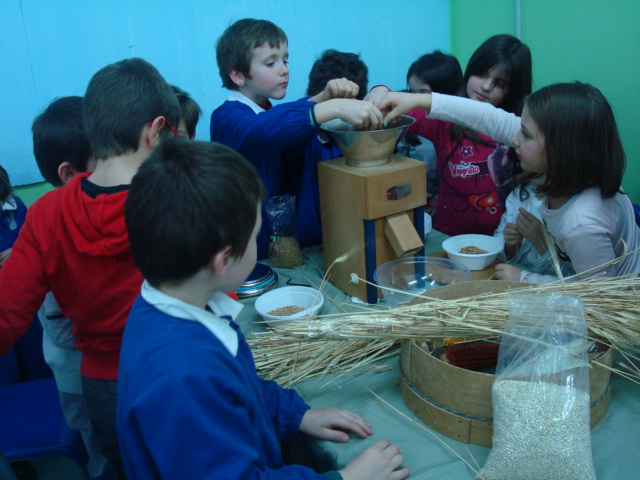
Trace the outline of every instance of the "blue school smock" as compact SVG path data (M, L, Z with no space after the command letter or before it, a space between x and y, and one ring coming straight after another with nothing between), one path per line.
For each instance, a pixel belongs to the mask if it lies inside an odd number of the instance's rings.
M311 190L312 173L309 166L305 165L304 152L317 134L317 128L311 122L310 110L316 104L305 97L295 101L280 104L265 110L238 92L232 92L229 99L212 112L210 124L210 140L225 145L237 151L250 161L258 171L267 191L267 200L273 196L287 194L296 195L297 201L298 232L305 238L306 218L318 218ZM258 239L258 259L266 258L271 230L263 209L263 224ZM303 183L302 176L306 168L308 176ZM313 234L317 238L317 233Z
M280 451L279 441L298 431L302 417L309 407L295 391L280 387L277 383L260 379L257 374L252 354L238 325L231 320L218 317L209 319L224 335L216 334L201 322L176 317L164 311L179 312L184 310L179 301L167 299L168 310L153 305L145 299L145 290L154 290L145 282L142 295L137 299L131 311L123 338L118 385L118 437L125 467L129 479L254 479L302 479L327 480L323 476L306 467L295 465L285 466ZM232 299L222 299L228 304Z

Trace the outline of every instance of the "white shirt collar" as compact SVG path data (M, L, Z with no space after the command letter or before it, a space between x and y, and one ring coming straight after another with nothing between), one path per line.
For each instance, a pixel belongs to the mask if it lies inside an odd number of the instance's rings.
M213 313L170 296L151 286L148 282L144 281L142 286L141 295L146 301L162 312L173 317L198 322L207 328L227 349L235 357L238 349L238 334L230 325L229 321L220 316L227 315L234 319L242 309L242 305L221 292L215 292L207 303Z
M2 205L2 211L16 210L17 208L17 204L13 198L9 197Z
M238 91L233 91L229 94L228 101L238 101L245 104L251 108L254 112L254 113L258 114L265 111L264 109L247 97Z

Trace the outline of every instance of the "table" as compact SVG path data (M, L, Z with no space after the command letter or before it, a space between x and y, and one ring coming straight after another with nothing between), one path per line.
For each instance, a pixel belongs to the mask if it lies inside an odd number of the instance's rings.
M343 467L348 461L377 440L385 438L401 446L406 465L411 469L411 480L476 479L475 473L463 462L467 462L477 470L485 463L490 448L459 442L430 429L408 409L401 397L397 383L399 372L399 357L379 361L373 366L366 366L346 376L335 374L303 381L294 386L313 408L333 406L353 411L370 422L375 432L373 436L366 439L353 438L346 444L318 441L319 446L335 459L339 467ZM608 411L604 418L592 431L592 452L596 475L599 480L640 479L640 386L617 375L612 374L612 395ZM303 283L319 287L324 270L321 248L304 249L305 265L292 270L276 269L279 275L279 286L285 286L288 282ZM320 313L325 314L340 312L338 305L348 311L353 311L357 308L344 293L326 283L322 290L327 300ZM259 322L260 318L252 307L256 298L242 300L246 306L237 320L246 334L261 331L265 328ZM441 240L447 237L433 230L426 236L425 249L427 254L441 252Z

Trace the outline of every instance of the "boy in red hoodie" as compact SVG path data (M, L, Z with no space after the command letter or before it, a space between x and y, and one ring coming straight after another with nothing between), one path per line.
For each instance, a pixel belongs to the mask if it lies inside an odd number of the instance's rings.
M76 175L67 186L47 193L29 209L25 224L11 254L0 271L0 356L4 354L28 328L48 291L52 291L63 313L74 322L73 332L77 337L77 347L82 353L82 385L89 416L98 433L101 450L120 476L125 479L114 429L118 365L122 336L127 316L142 284L142 277L132 260L124 218L124 204L132 177L163 136L171 135L180 118L180 108L174 92L155 68L143 59L132 58L106 66L93 76L86 91L83 110L86 133L97 162L94 172Z

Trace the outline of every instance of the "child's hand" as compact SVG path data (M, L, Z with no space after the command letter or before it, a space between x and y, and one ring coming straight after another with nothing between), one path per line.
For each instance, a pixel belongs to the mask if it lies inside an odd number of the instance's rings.
M406 113L416 108L421 108L428 111L431 107L431 94L418 94L398 92L389 92L377 105L380 110L384 113L384 119L385 123L389 123L395 120L401 115Z
M376 106L379 106L380 103L386 96L390 91L387 87L379 85L375 87L365 96L363 100L371 103Z
M381 127L383 123L383 116L380 110L372 104L359 100L351 100L344 99L340 100L335 100L340 102L342 113L339 117L346 122L361 128L368 129L376 129Z
M365 450L359 455L351 460L346 467L339 471L344 480L401 480L407 478L410 472L407 467L400 468L404 460L401 454L400 448L386 440L380 440Z
M503 237L505 242L504 251L505 254L508 259L512 258L517 252L522 243L523 237L517 227L517 224L513 223L507 223L503 231Z
M344 121L359 128L368 129L376 129L381 127L382 123L382 114L378 108L371 103L353 99L334 99L321 103L317 103L313 106L316 120L320 124L336 118L339 118Z
M317 438L337 442L349 442L349 435L347 432L353 432L362 438L366 437L373 434L371 427L367 422L357 415L348 411L332 407L332 408L309 409L303 416L299 429L300 431Z
M544 255L547 250L547 246L543 231L544 226L538 218L523 208L520 208L516 222L518 230L521 232L522 236L532 243L540 255Z
M320 98L316 101L320 102L336 98L355 98L359 92L359 86L355 83L345 78L338 79L333 79L328 82L324 90L320 95Z
M498 280L513 281L517 282L520 281L520 275L523 270L519 268L512 265L502 263L495 266L496 273L495 274L495 279Z

